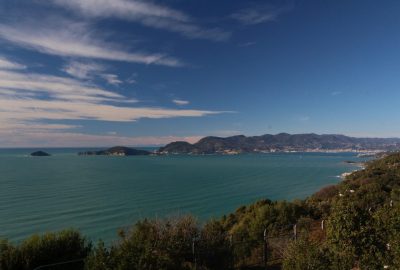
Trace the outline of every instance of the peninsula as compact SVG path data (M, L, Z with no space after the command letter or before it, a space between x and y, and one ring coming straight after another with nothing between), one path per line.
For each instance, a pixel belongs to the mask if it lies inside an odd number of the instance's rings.
M252 136L248 137L243 135L233 136L224 138L211 136L203 138L196 143L192 144L181 141L173 142L157 150L159 154L228 154L251 153L290 152L348 152L373 153L400 150L400 138L358 138L341 135L332 134L320 135L312 133L308 134L294 134L280 133L275 135L267 134L259 136Z

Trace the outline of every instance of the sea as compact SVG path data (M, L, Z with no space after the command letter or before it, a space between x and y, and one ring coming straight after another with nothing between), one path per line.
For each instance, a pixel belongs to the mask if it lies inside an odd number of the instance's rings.
M118 240L117 232L120 229L127 229L138 221L145 218L156 219L191 214L198 218L199 223L231 213L240 206L250 204L260 199L283 200L303 199L325 186L340 182L342 173L358 169L357 165L344 162L348 161L363 162L355 153L282 153L190 156L186 155L115 157L111 156L77 156L79 151L96 149L51 148L53 149L39 149L51 153L51 157L30 157L30 153L38 149L0 149L0 237L18 243L32 234L71 228L76 228L93 241L102 240L108 243Z

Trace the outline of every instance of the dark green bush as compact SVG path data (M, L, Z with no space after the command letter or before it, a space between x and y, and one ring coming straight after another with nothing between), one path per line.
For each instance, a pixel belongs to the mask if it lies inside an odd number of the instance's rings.
M22 242L21 244L17 246L4 240L0 245L0 270L31 270L41 266L63 262L74 261L68 264L55 266L51 269L69 270L70 269L83 269L84 266L83 261L89 253L91 249L91 243L86 240L80 233L74 230L66 230L56 233L47 233L43 235L35 235Z

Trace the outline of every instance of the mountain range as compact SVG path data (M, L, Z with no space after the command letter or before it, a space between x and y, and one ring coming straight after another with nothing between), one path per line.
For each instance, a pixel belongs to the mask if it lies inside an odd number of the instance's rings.
M400 138L361 138L351 137L343 135L331 134L318 135L313 133L307 134L296 134L280 133L275 135L267 134L259 136L248 136L240 135L228 137L217 137L211 136L205 137L193 144L182 141L173 142L162 147L157 151L161 154L228 154L245 153L268 152L282 152L299 151L310 152L345 151L389 151L400 150Z

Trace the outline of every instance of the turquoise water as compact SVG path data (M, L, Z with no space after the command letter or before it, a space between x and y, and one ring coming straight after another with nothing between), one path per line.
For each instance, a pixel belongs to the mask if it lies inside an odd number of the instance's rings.
M17 242L30 234L72 227L79 229L93 240L102 239L108 241L116 238L117 229L127 226L142 218L153 218L191 213L203 220L222 215L233 211L239 206L251 203L261 198L282 199L304 198L323 187L340 181L337 175L356 168L352 165L344 163L345 160L358 160L352 153L331 154L309 153L265 154L252 154L232 156L139 156L131 157L77 156L76 153L83 149L46 149L53 157L30 157L26 155L33 149L0 150L0 236Z

